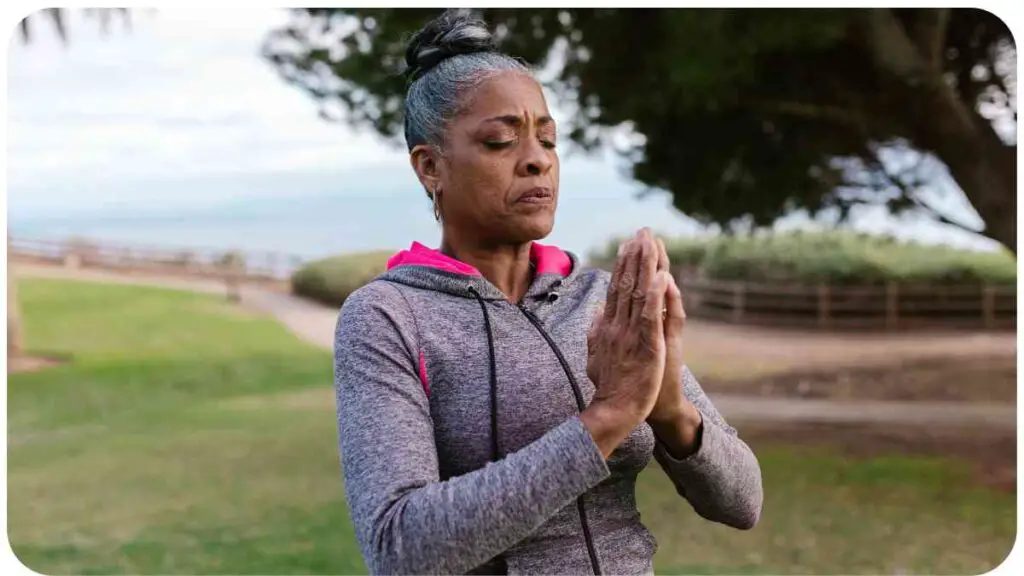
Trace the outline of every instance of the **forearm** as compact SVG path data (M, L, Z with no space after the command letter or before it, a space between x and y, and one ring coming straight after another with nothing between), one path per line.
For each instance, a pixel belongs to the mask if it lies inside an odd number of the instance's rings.
M687 499L700 515L710 520L743 529L751 528L759 520L763 498L762 478L758 460L750 448L727 423L708 398L690 370L685 367L680 388L685 401L682 409L663 423L651 422L657 438L655 457L672 480L680 494Z
M700 444L695 451L683 458L673 456L673 449L659 437L655 450L655 457L672 480L680 494L688 500L698 514L707 519L741 529L750 529L757 523L762 509L763 493L761 471L757 459L745 442L716 424L705 421L700 434Z
M377 470L379 484L374 486L359 478L358 466L346 467L347 482L362 494L393 493L386 505L356 505L352 517L362 537L365 555L373 573L463 573L490 560L527 536L560 510L609 475L607 466L586 429L578 419L572 419L548 433L530 445L476 471L441 482L419 482L417 486L396 487L393 475L383 468Z

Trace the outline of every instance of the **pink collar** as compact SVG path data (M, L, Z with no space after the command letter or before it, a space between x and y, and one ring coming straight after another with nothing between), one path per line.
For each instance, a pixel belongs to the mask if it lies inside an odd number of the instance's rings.
M460 275L478 277L483 275L475 267L448 256L438 250L429 248L418 242L413 242L409 249L398 252L387 261L387 270L405 265L427 267ZM530 258L535 267L537 276L548 274L557 274L563 277L568 276L572 269L572 261L568 254L555 246L543 245L535 242L531 244Z

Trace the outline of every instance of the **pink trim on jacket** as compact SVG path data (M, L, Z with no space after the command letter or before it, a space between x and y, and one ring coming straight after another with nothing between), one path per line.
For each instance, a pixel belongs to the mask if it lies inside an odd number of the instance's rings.
M425 361L425 357L422 351L420 351L419 356L419 377L424 390L429 399L430 393L430 388L427 377L426 365Z
M387 270L401 266L421 266L461 275L479 277L483 275L474 267L444 254L438 250L429 248L418 242L414 242L409 249L398 252L387 261ZM535 242L531 244L530 257L535 266L537 275L550 274L557 274L565 277L571 272L572 264L570 257L562 250L554 246L544 245Z
M429 248L418 242L413 242L409 249L398 252L387 261L387 270L402 266L421 266L461 275L477 277L483 276L478 269L444 254L438 250ZM562 250L554 246L544 245L533 242L530 251L530 260L534 263L537 275L550 274L557 274L565 277L572 271L572 259ZM418 373L420 381L429 399L430 391L424 353L420 351L418 359Z

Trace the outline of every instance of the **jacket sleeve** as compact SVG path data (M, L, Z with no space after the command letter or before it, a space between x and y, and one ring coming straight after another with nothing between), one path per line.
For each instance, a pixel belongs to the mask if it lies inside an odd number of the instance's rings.
M696 452L681 461L672 457L660 441L656 442L655 458L673 482L679 494L687 500L698 514L706 519L740 529L750 529L758 522L763 506L763 492L761 471L757 458L749 447L727 423L708 398L689 368L684 368L681 391L701 412L703 419L701 443Z
M528 446L478 470L441 482L428 399L417 373L418 351L416 329L408 304L395 287L379 280L352 294L342 308L336 330L335 353L335 383L340 455L347 498L357 538L371 573L414 574L464 573L487 562L523 539L561 509L611 474L594 440L578 418L569 419Z

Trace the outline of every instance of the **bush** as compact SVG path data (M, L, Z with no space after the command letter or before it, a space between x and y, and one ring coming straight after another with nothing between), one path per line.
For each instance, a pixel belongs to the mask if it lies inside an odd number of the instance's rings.
M1016 284L1016 258L1007 251L982 252L896 240L892 238L844 231L816 232L796 232L780 233L759 232L751 235L665 240L672 265L699 269L704 276L718 280L796 284L827 283L843 285L881 284L886 282L944 284ZM595 265L606 267L613 261L619 240L613 240L604 249L591 254Z
M340 307L350 294L385 271L386 262L393 252L379 251L341 255L307 263L292 275L292 290L294 294L329 305Z

